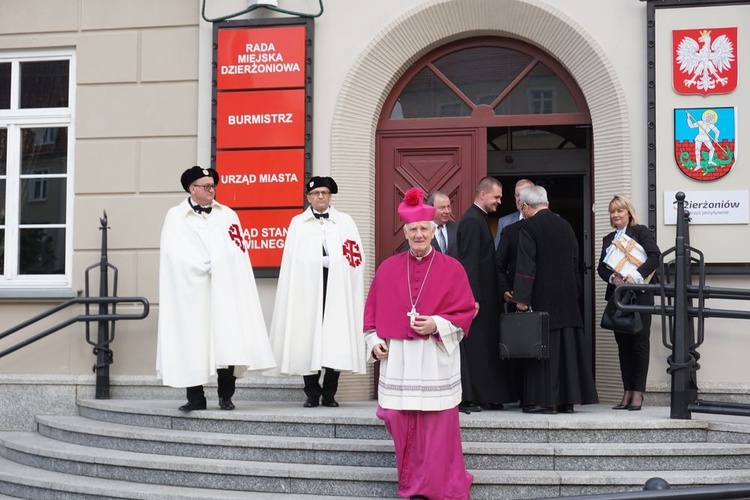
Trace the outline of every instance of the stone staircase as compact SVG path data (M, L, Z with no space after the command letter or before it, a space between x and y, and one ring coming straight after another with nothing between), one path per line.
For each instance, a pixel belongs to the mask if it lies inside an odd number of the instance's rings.
M215 407L185 415L176 410L182 400L144 399L78 400L78 415L37 415L37 432L9 431L0 433L0 495L33 499L102 498L219 499L396 498L397 482L392 444L380 421L374 417L376 402L342 403L341 408L302 408L299 401L235 401L238 409L228 412ZM640 490L648 477L661 476L674 486L750 483L750 425L737 418L722 420L670 420L667 407L646 407L640 412L616 412L603 405L582 407L572 415L526 415L517 408L461 416L466 465L475 475L472 499L539 498Z

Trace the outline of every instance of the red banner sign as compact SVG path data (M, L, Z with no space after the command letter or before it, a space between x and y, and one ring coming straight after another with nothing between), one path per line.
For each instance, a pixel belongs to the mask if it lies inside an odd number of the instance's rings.
M275 150L220 151L216 153L216 167L220 175L220 187L218 198L220 202L232 207L252 208L301 206L304 180L304 149L282 149Z
M305 147L305 90L294 90L234 92L220 92L217 96L217 148L222 149L283 147Z
M249 253L253 265L263 277L277 276L289 222L304 209L304 187L306 171L311 170L311 137L312 131L309 78L312 67L312 20L258 20L222 22L214 24L216 45L214 55L213 146L214 164L220 176L217 200L236 210L242 223L242 240Z
M253 267L279 267L281 260L288 227L292 218L301 212L301 209L283 209L279 210L237 210L242 226L244 239L249 250Z
M238 89L253 89L305 87L305 64L306 38L305 26L281 26L277 27L230 29L221 29L218 34L217 71L217 86L219 90Z

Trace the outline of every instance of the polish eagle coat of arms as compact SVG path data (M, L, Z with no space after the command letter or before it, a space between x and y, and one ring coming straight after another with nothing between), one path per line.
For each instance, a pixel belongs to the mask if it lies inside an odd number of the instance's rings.
M721 28L678 30L673 30L673 86L675 91L680 94L696 94L703 95L729 93L736 89L737 83L737 27Z

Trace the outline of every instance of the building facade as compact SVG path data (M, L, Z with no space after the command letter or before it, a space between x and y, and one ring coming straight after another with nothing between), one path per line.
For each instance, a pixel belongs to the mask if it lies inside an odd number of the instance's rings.
M610 231L607 204L615 193L631 195L643 221L654 225L662 251L674 244L675 226L665 221L664 193L683 190L733 192L749 185L740 157L727 175L707 183L685 177L672 163L672 125L665 111L658 115L656 164L649 165L650 89L649 38L653 35L648 2L633 0L381 0L374 2L326 0L323 14L314 18L311 174L334 176L340 188L332 204L353 216L362 235L369 282L378 263L403 243L393 222L398 193L416 181L451 192L456 219L471 202L475 181L489 173L504 184L503 213L513 210L513 182L528 176L548 188L552 208L572 222L581 242L585 292L582 308L596 361L597 384L603 398L618 398L621 390L616 347L612 334L597 327L604 304L604 284L594 273L602 237ZM207 21L245 10L246 0L173 0L116 2L109 0L0 0L0 132L4 147L0 177L0 223L3 273L0 277L0 330L5 330L83 291L85 268L98 262L101 237L99 218L107 211L109 260L120 269L118 296L146 296L152 312L144 321L118 323L112 374L155 376L159 238L164 213L184 197L177 178L186 167L212 164L213 24ZM89 375L93 359L80 324L0 359L1 374ZM700 382L744 393L750 386L740 320L711 319L701 354ZM710 285L749 288L741 255L726 250L731 240L740 246L750 238L747 220L691 227L691 243L727 272L709 275ZM668 53L667 30L717 28L705 19L715 10L657 10L657 57ZM743 2L704 2L693 9L718 9L737 31L737 50L742 54L750 41L750 6ZM667 350L661 345L661 321L654 319L649 384L667 385ZM734 91L707 103L698 96L685 107L750 106L750 94ZM276 279L257 278L267 324L273 315ZM656 65L657 99L670 101L670 67ZM279 0L280 8L316 14L323 1ZM369 396L372 378L348 381L351 398ZM238 20L287 18L284 14L260 8L232 19ZM739 63L739 82L750 77L750 68ZM735 146L745 131L739 113Z

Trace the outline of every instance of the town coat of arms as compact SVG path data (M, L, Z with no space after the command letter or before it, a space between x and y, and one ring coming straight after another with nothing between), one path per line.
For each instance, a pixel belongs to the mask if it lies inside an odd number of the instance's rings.
M734 107L719 107L715 108L680 108L674 110L674 151L677 164L682 173L693 179L701 181L708 181L715 180L727 174L735 163L737 147L736 138L736 115Z
M737 66L738 59L737 48L737 27L732 27L722 28L678 30L672 31L673 39L673 89L680 94L697 94L705 96L712 94L723 94L732 92L736 88L738 71Z

